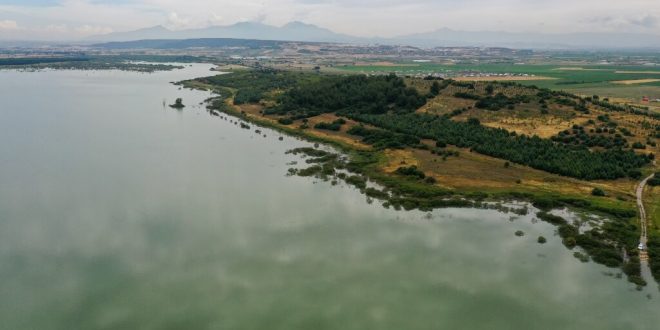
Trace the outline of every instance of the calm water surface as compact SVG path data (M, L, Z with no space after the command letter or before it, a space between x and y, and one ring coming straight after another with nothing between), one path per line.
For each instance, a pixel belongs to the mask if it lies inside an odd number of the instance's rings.
M205 92L180 90L168 82L208 75L210 66L196 65L183 70L151 74L110 71L0 72L0 329L660 329L660 296L656 284L640 292L624 280L602 274L614 271L592 263L583 264L562 246L551 225L533 221L533 216L518 216L491 210L449 209L434 211L430 217L421 212L397 212L369 203L354 189L303 178L285 177L288 162L298 160L284 151L307 144L265 129L267 138L207 114L199 103L209 96ZM181 96L188 107L181 112L163 106ZM535 243L540 234L548 238L547 245ZM522 239L513 235L517 229L527 233Z

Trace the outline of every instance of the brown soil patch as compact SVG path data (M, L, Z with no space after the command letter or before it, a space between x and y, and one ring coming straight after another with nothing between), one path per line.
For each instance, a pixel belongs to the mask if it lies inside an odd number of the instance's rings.
M474 106L476 101L472 100L462 99L454 97L449 96L440 96L435 98L428 101L426 105L419 109L418 108L418 112L423 113L439 114L440 115L444 114L448 114L457 109L467 108Z
M615 71L615 73L620 74L653 74L660 75L660 71Z
M392 173L400 167L405 166L418 166L418 161L413 152L413 151L406 149L407 150L397 149L389 149L385 151L385 156L387 157L387 161L386 165L382 168L384 172L388 173Z
M558 118L550 118L546 121L539 118L530 120L530 119L507 118L500 121L488 122L483 122L482 124L487 127L500 128L515 132L519 134L523 134L531 136L536 135L542 138L549 138L556 135L560 132L569 128L575 123Z
M660 79L637 79L635 80L626 80L616 81L612 81L612 83L616 84L629 85L640 84L656 82L660 81Z
M333 114L323 114L319 116L309 118L308 125L310 128L305 130L305 133L315 137L335 141L344 144L349 145L354 148L361 150L368 150L372 147L363 143L359 139L345 132L358 123L347 119L347 124L343 125L342 129L339 132L314 129L313 126L321 122L331 122L339 118ZM264 107L259 104L246 104L235 106L234 107L248 115L250 117L260 120L264 120L276 125L286 127L290 129L299 129L303 122L299 120L290 125L282 125L277 122L278 117L274 116L266 116L260 113Z
M424 150L413 150L399 151L388 155L390 160L384 171L392 171L402 165L396 165L402 160L409 164L415 164L428 175L434 177L441 186L456 189L480 191L484 188L507 191L515 190L522 191L540 191L579 195L590 195L593 187L600 187L612 195L611 197L620 196L625 198L634 199L633 193L635 182L625 180L588 182L552 174L515 164L505 167L506 161L472 152L468 150L450 147L449 150L458 150L461 154L457 157L452 156L443 161L441 157Z

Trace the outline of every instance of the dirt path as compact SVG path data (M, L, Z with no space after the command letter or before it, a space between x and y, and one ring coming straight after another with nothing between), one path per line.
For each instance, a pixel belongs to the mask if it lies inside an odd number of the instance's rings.
M654 176L653 174L640 182L636 189L637 205L639 210L639 214L641 229L640 242L643 246L643 250L640 251L640 259L643 263L647 263L648 259L648 253L646 247L648 239L647 232L647 222L645 210L643 202L643 195L644 189L647 183Z

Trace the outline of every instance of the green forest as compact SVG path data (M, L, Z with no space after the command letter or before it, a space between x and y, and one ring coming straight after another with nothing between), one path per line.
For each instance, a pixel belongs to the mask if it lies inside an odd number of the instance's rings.
M429 139L463 148L548 172L581 179L615 179L627 176L637 178L641 175L639 168L648 163L651 158L618 148L595 152L582 145L570 145L534 136L518 135L504 130L485 127L475 120L461 123L442 116L414 113L417 109L425 104L428 96L422 95L416 90L406 86L402 79L393 75L370 77L358 75L354 76L324 76L317 81L297 85L279 97L278 105L266 110L267 114L287 116L291 121L314 116L324 113L332 113L381 128L377 130L360 128L349 130L351 134L363 137L365 142L381 148L399 148L418 145L420 139ZM512 101L508 98L496 95L481 106L495 110Z
M298 85L281 96L279 105L267 110L267 114L287 115L293 119L298 119L310 117L325 113L335 112L341 115L346 115L356 113L383 114L391 112L398 113L405 113L413 111L425 104L427 97L419 94L417 90L406 86L404 80L394 75L369 77L360 75L353 76L325 76L317 82Z

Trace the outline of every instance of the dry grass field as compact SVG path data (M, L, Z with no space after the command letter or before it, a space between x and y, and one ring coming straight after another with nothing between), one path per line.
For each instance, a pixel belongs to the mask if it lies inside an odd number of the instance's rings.
M450 156L444 160L428 151L415 149L395 150L387 150L385 154L388 162L381 169L387 173L392 173L401 166L410 166L414 165L437 180L437 184L445 188L461 191L507 191L555 193L574 196L589 196L592 190L597 187L605 190L612 201L619 200L633 201L635 182L628 180L598 181L584 181L547 173L524 166L513 164L505 165L506 161L472 152L468 150L449 147L448 150L458 151L460 156Z

